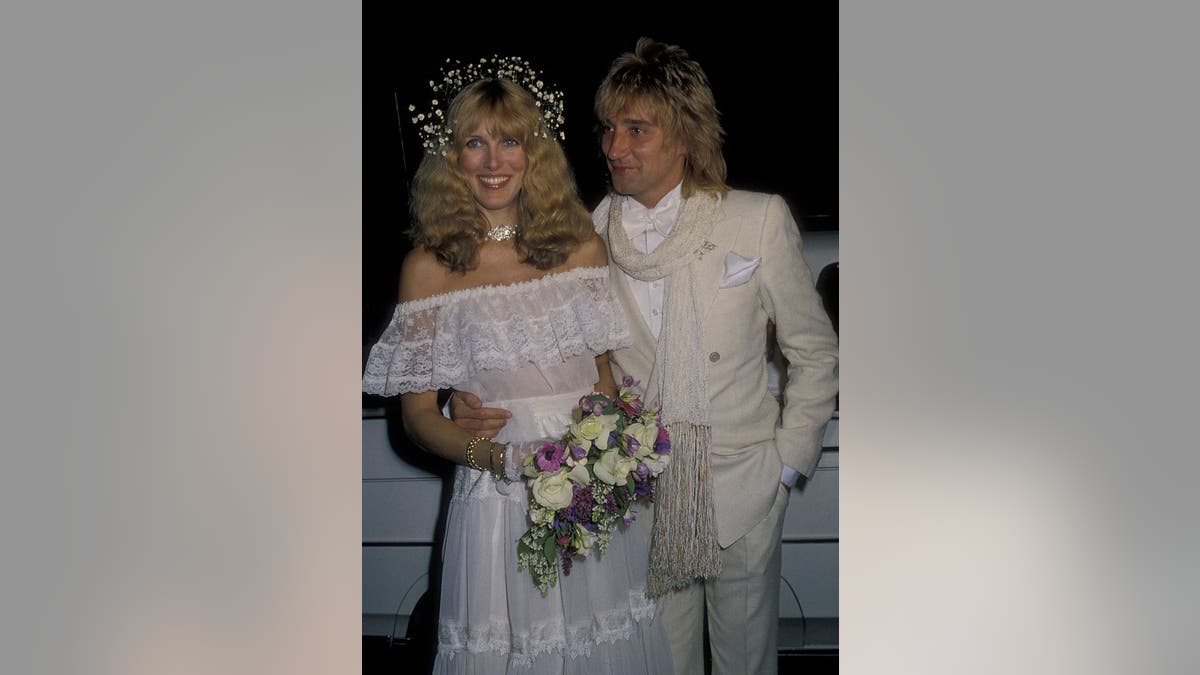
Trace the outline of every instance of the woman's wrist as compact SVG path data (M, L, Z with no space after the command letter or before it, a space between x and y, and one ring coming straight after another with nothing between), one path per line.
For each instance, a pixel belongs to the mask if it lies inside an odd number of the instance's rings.
M512 480L509 476L508 468L511 462L512 447L510 443L498 443L489 439L488 452L488 469L495 477L507 480Z
M471 438L466 447L465 455L466 463L469 467L483 473L485 470L477 461L474 454L480 442L490 440L482 436L476 436Z
M504 446L491 440L489 450L489 464L491 472L498 477L503 477L504 450Z

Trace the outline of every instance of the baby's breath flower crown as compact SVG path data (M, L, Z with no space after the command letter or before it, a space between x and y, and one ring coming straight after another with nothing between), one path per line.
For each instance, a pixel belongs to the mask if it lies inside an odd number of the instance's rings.
M445 147L450 142L450 131L447 127L444 108L465 86L482 79L495 77L510 80L528 90L532 95L550 135L565 139L565 133L561 129L564 123L562 92L544 82L542 73L521 57L485 57L474 63L464 64L456 59L447 59L441 70L441 83L430 79L429 84L433 94L428 112L418 112L416 105L409 105L408 110L414 114L410 120L416 125L426 153L446 155Z

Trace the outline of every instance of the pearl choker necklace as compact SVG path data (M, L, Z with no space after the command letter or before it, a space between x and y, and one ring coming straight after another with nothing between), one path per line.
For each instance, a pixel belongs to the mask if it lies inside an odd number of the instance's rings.
M492 240L497 241L506 241L515 237L516 231L516 227L509 225L502 225L491 228L487 233L487 237Z

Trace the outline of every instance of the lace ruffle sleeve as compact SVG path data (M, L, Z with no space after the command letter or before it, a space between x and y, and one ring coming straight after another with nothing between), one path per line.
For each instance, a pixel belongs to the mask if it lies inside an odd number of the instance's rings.
M578 268L530 281L504 286L489 286L456 291L398 305L388 326L370 352L363 378L363 391L371 394L392 395L448 388L465 382L480 370L509 370L531 363L541 366L553 365L583 354L592 355L627 346L632 341L622 308L609 288L607 267Z

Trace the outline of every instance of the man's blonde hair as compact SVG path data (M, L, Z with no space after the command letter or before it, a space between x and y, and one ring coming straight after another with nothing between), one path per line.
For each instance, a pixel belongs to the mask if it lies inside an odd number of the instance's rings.
M683 192L685 199L698 190L724 195L728 189L726 182L726 166L722 151L724 136L711 88L701 67L680 47L657 42L644 37L638 40L634 52L623 54L616 59L597 92L594 107L596 116L602 120L614 116L630 104L639 105L665 130L668 144L686 146Z

